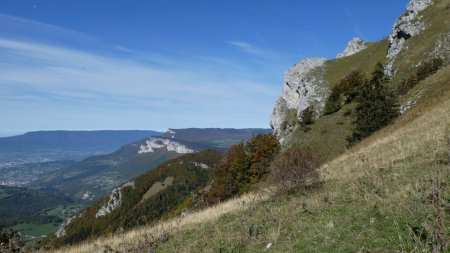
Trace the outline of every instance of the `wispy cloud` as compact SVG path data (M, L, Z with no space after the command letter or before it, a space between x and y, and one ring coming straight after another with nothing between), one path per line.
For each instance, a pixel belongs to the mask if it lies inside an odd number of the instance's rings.
M250 43L242 41L229 41L228 43L234 47L245 53L253 55L258 56L269 58L279 56L278 54L272 51L267 49L263 49L250 44Z
M23 111L36 112L38 107L47 112L49 117L65 112L79 118L99 116L97 120L106 116L112 117L136 118L135 112L141 112L143 121L158 122L153 124L153 128L200 126L213 126L222 122L223 126L264 126L274 99L278 92L278 87L253 80L244 74L234 74L224 78L223 62L211 67L211 59L206 59L207 63L197 62L168 67L154 66L132 59L108 57L78 50L40 43L0 38L0 80L1 94L0 111L5 120L9 120L12 125L16 115L20 115ZM114 115L114 112L128 111L131 115ZM204 71L198 66L204 64L210 65L208 71ZM32 122L36 116L26 113ZM167 115L172 115L172 120L167 120ZM104 121L109 122L111 118ZM171 59L161 59L167 61Z
M20 32L24 34L33 35L37 33L52 37L56 36L60 38L64 38L86 43L100 43L101 39L95 36L65 28L59 26L22 18L5 14L0 12L0 35L7 36L13 31L16 33Z

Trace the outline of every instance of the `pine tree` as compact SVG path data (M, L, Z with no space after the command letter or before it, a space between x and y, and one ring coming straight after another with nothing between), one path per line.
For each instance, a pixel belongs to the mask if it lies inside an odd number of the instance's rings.
M350 145L351 145L367 137L374 132L391 123L398 115L398 106L394 97L391 92L386 89L385 85L389 80L385 75L383 69L383 65L379 63L373 72L370 80L364 84L356 100L358 104L356 110L356 115L355 128L352 136L348 140Z

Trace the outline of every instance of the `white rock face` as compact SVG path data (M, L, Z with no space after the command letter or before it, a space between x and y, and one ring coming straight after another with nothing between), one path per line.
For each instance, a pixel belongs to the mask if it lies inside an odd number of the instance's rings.
M155 149L167 148L168 151L174 151L174 152L182 154L191 153L195 152L195 151L182 144L179 143L168 139L158 138L153 137L146 140L146 141L145 145L141 145L138 154L149 153L155 152Z
M82 213L78 214L77 214L69 218L63 223L59 226L58 230L55 232L55 236L58 238L65 236L67 234L66 227L70 224L77 218L78 218L82 217Z
M286 117L287 110L292 109L297 110L297 117L304 110L312 104L318 115L322 111L328 92L326 81L322 79L322 75L314 75L314 72L323 67L326 60L325 58L310 58L297 63L285 72L284 83L282 94L278 99L270 119L270 123L272 128L279 139L281 143L284 141L282 135L283 129L281 129Z
M169 128L163 135L164 137L174 139L172 138L176 138L175 137L176 132Z
M361 39L357 37L355 37L349 42L348 42L347 46L344 51L336 56L336 58L340 58L350 56L359 52L363 50L367 47L367 43L365 42Z
M109 214L120 206L122 202L122 190L126 187L133 187L134 189L134 181L130 182L128 182L116 188L114 188L110 194L110 199L109 199L107 204L100 208L96 214L96 218L97 218L108 215Z
M444 61L444 65L450 64L450 31L440 35L436 41L435 44L433 51L428 54L429 58L434 58L438 56Z
M203 169L209 169L209 166L206 164L202 163L194 162L194 165Z
M405 42L412 37L417 35L421 33L425 28L425 24L421 21L421 17L419 16L419 12L425 9L432 4L432 0L411 0L407 6L407 12L403 15L398 18L395 23L389 37L389 46L387 58L387 63L385 67L385 74L391 76L393 73L393 66L395 61L395 57L400 53L405 46Z

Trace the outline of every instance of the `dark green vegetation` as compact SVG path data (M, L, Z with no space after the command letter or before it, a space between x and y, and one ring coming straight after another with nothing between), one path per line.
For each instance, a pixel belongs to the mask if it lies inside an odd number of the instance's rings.
M355 100L359 96L359 91L363 85L366 81L365 77L363 76L361 72L354 70L349 74L332 87L331 92L326 101L324 114L329 115L334 113L340 110L344 105L349 103Z
M392 93L387 90L386 86L389 80L384 73L383 67L380 63L374 71L370 80L363 83L361 88L356 97L357 105L355 112L356 115L355 126L352 136L348 138L350 144L353 144L369 136L376 131L390 124L399 114L399 110L396 99Z
M61 221L61 218L57 216L43 214L42 212L62 204L67 205L72 204L71 200L63 195L52 192L47 192L43 190L33 190L16 187L0 186L0 226L7 227L13 226L26 221L31 223L42 224L52 222L56 223Z
M33 190L17 187L0 186L0 227L12 227L21 232L24 240L32 240L56 231L58 224L70 214L70 206L74 203L68 198L51 190ZM56 208L60 208L60 212L49 212Z

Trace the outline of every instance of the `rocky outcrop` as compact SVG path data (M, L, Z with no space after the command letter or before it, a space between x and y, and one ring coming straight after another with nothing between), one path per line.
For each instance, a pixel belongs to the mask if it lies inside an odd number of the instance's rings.
M387 63L385 67L385 73L388 75L392 75L396 56L403 50L405 46L405 42L414 36L418 35L421 31L425 29L425 24L421 20L419 13L430 5L432 4L432 0L411 0L407 6L407 12L401 16L397 19L391 32L389 36L389 47L387 57Z
M176 132L173 130L169 128L163 135L163 137L167 138L171 138L171 139L175 138L175 136Z
M292 66L289 70L285 72L284 83L281 97L278 98L270 120L271 126L281 143L283 142L286 134L286 127L284 124L289 115L288 110L294 110L297 118L303 113L301 112L312 105L319 116L324 106L325 99L328 93L328 84L324 79L322 73L325 68L324 64L326 59L322 58L309 58L311 59L306 59Z
M108 215L109 214L120 206L122 202L122 190L126 187L133 187L134 189L134 182L127 182L121 186L114 189L112 191L109 196L110 197L107 203L98 210L95 217L97 218Z
M209 169L210 167L206 164L204 163L194 162L194 165L203 169Z
M58 238L65 236L67 233L66 229L68 225L70 225L76 218L80 218L82 217L82 213L80 213L68 218L65 222L60 225L58 229L55 233L55 236Z
M361 39L357 37L355 37L349 42L348 42L347 46L343 52L338 54L336 57L336 58L340 58L350 56L359 52L367 48L367 43L365 42Z
M432 52L428 53L428 57L430 58L434 58L438 55L443 61L444 65L450 64L450 31L445 33L444 33L439 36L435 43L434 48Z
M145 144L140 146L140 148L138 152L140 154L147 153L151 153L155 152L155 149L167 148L167 151L171 151L182 154L192 153L195 152L195 151L182 144L179 143L168 139L160 138L155 138L153 137L147 140L146 140Z

